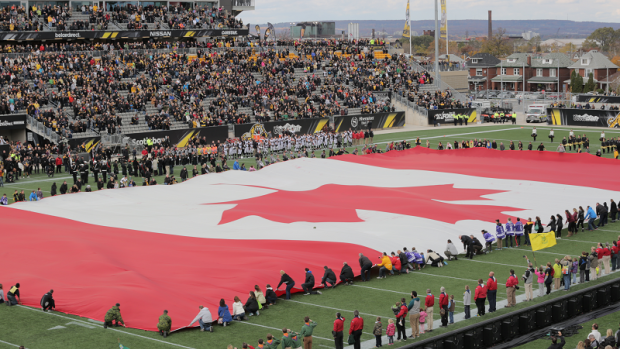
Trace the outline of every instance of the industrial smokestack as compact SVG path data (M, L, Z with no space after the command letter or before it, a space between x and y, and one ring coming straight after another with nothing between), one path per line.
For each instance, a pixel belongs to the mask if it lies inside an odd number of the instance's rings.
M490 9L488 12L488 39L491 40L492 36L492 12Z

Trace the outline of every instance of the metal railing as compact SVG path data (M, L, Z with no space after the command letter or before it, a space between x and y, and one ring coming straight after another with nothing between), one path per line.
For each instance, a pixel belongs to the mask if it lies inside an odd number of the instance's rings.
M60 140L60 136L54 131L50 128L47 127L43 124L36 120L31 116L27 116L27 125L30 125L30 129L34 132L47 138L52 142L57 144Z
M254 7L255 5L255 0L233 0L232 2L232 6L243 7Z

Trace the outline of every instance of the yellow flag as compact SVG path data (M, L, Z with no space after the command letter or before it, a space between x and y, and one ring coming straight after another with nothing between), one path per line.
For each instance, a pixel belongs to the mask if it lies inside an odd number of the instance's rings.
M543 233L529 234L530 238L532 250L535 251L547 248L556 245L555 231L552 231L548 233Z

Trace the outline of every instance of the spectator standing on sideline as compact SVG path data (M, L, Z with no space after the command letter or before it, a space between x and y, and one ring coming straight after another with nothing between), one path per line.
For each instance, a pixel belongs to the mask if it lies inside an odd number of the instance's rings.
M430 289L427 289L427 295L425 299L425 308L427 315L429 319L428 326L428 331L431 332L433 327L433 315L435 298L432 294Z
M419 331L420 306L420 299L419 299L416 291L412 291L411 296L411 300L407 308L408 308L410 325L412 330L411 338L414 339L420 336Z
M345 318L341 316L340 312L336 313L336 320L335 318L332 334L334 338L335 344L335 349L342 349L344 348L343 343L343 334L344 324Z
M279 290L279 287L283 284L287 285L286 286L286 298L287 300L291 298L291 289L295 286L295 282L291 277L286 274L284 270L280 270L281 278L280 282L275 290Z
M487 298L489 303L489 308L488 312L491 313L496 311L496 306L497 284L497 280L494 276L494 272L491 271L489 274L489 278L488 278L486 287L485 298Z
M361 276L362 282L364 282L370 279L370 272L373 265L369 258L360 253L359 256L359 262L361 269ZM368 277L366 277L366 272L368 272Z
M314 328L317 326L317 323L309 318L307 315L304 319L304 324L302 327L300 334L303 340L304 345L304 349L312 349L312 342L313 344L312 336Z
M558 290L560 288L562 275L562 267L560 263L560 260L556 258L553 266L554 290Z
M561 264L561 271L564 284L564 290L567 291L570 289L571 280L570 282L571 275L572 263L572 259L571 257L567 255L562 259Z
M463 301L464 307L465 319L469 319L471 316L470 308L471 304L471 293L470 289L468 285L465 286L465 291L463 294Z
M595 248L591 246L591 252L588 257L588 259L590 262L590 267L589 280L586 281L595 281L597 278L597 270L599 266L599 260L598 255Z
M475 290L474 296L474 300L476 304L478 312L477 315L479 317L485 315L485 303L487 295L487 289L483 283L483 279L479 279L478 281L478 285Z
M440 289L440 296L439 303L441 318L442 327L447 327L448 323L448 313L449 297L445 290L446 289L442 286Z
M508 278L506 283L507 303L506 308L513 307L516 305L516 290L518 287L518 278L517 278L513 269L511 269L510 274Z
M542 266L541 266L533 273L535 273L537 277L537 281L539 288L539 297L545 296L544 295L545 275L545 273Z
M354 317L351 322L350 325L349 335L353 335L354 339L354 349L360 349L361 345L361 340L360 340L362 333L364 325L363 318L362 319L359 315L358 309L353 312Z
M377 317L373 331L374 336L375 334L376 343L376 347L382 347L382 328L381 317Z
M402 298L400 304L399 312L396 315L397 341L402 341L400 340L406 341L407 339L405 327L405 320L407 316L408 309L407 304L405 298Z
M526 260L528 265L526 270L523 276L525 290L525 294L526 298L525 301L529 301L533 300L533 282L535 274L535 270L532 264L526 256Z
M208 331L213 332L212 321L213 323L212 315L208 308L201 305L200 304L199 309L200 309L198 314L187 327L191 327L197 320L199 323L201 331Z

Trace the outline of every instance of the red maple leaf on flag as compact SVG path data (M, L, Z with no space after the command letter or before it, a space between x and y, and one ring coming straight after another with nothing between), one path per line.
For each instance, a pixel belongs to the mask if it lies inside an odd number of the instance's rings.
M219 224L225 224L249 216L259 216L269 220L282 223L305 222L363 222L355 210L377 211L425 218L453 224L462 220L473 220L492 221L506 217L500 212L521 210L521 208L487 205L470 205L457 203L466 200L489 200L481 196L505 192L496 190L454 188L452 184L431 186L390 188L357 185L353 186L330 184L311 190L303 191L278 190L268 194L252 198L213 204L236 204L233 208L225 210Z

